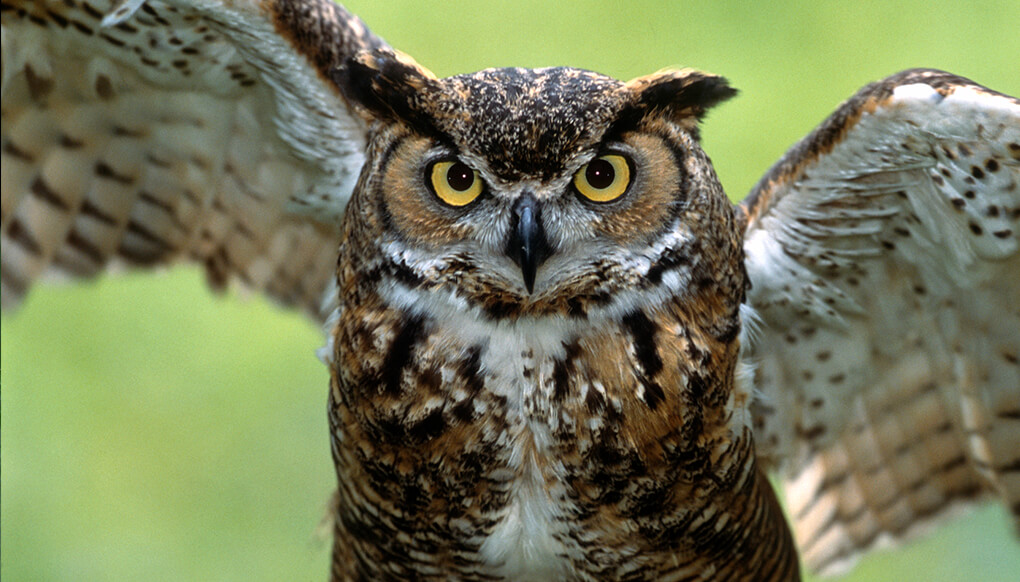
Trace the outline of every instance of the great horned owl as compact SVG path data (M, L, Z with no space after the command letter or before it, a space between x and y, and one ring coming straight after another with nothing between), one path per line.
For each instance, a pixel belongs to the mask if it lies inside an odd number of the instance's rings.
M330 321L331 426L340 484L334 571L338 578L425 575L475 577L793 578L796 564L786 529L760 469L780 465L792 481L792 512L806 563L831 568L886 537L901 535L956 501L996 490L1016 508L1017 323L1017 102L947 74L913 70L864 89L772 169L741 208L730 208L697 141L697 121L708 107L732 94L723 79L689 71L665 72L624 83L575 69L497 70L441 81L390 49L342 10L317 1L250 5L127 3L102 26L98 2L4 5L4 295L12 303L44 268L89 275L112 259L130 264L160 263L182 255L201 261L217 285L234 278ZM365 168L341 227L336 222L366 152Z

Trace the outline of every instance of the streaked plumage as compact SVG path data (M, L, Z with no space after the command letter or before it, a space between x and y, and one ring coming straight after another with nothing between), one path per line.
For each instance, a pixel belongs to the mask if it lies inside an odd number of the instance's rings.
M793 563L783 523L752 456L752 424L761 467L780 466L794 480L796 528L809 566L831 568L887 535L898 536L952 504L996 490L1017 513L1018 369L1017 256L1018 104L940 72L909 72L864 90L775 167L740 209L730 207L695 139L702 110L728 94L719 78L688 72L658 74L626 84L577 70L498 70L442 81L384 50L345 61L349 46L374 50L385 46L342 10L318 2L223 6L197 2L205 22L160 6L131 4L104 29L91 9L7 10L4 17L4 302L11 305L48 265L79 275L96 273L109 257L134 265L188 258L204 263L214 284L237 278L323 320L337 307L331 279L339 240L339 307L329 324L334 377L330 415L341 488L335 574L461 573L465 576L564 574L664 579L667 572L711 578L763 567L788 580ZM633 158L638 177L624 204L592 211L569 194L571 176L607 146ZM420 181L423 158L455 154L481 174L489 195L464 215L436 209ZM519 215L516 200L532 196L549 245L531 289L506 247ZM51 64L42 30L59 28L87 41L80 51L111 51L112 57ZM364 151L368 161L349 211L341 210ZM919 445L898 422L911 416L922 429ZM205 54L217 54L218 67L192 65ZM739 337L760 318L760 340ZM33 33L10 35L13 19ZM289 62L260 74L260 62ZM742 315L745 267L751 284Z

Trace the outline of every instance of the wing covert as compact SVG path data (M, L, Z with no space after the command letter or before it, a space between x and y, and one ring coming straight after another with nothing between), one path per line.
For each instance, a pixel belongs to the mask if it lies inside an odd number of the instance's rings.
M749 361L756 366L755 432L761 458L781 470L805 565L820 571L838 571L862 551L912 534L959 503L989 494L999 495L1020 521L1020 147L1020 102L956 76L933 70L910 70L864 88L783 157L758 184L741 207L747 221L745 248L749 281Z
M3 176L2 181L3 305L15 306L37 278L51 273L90 277L111 265L144 266L187 260L203 264L214 287L236 279L287 304L297 305L322 320L332 308L322 300L332 282L338 241L337 224L364 160L366 123L350 109L330 79L329 72L354 52L386 46L362 22L329 0L290 0L256 1L176 0L112 2L105 0L3 0Z

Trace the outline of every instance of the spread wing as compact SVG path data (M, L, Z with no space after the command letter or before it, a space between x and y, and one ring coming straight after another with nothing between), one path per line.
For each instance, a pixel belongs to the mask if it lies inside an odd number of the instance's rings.
M755 433L761 457L781 470L798 541L806 566L825 572L838 571L864 550L911 534L960 503L987 495L1000 496L1020 524L1020 120L1020 102L948 73L913 69L865 87L774 166L742 204L747 223L745 247L751 309L747 354L756 366Z
M329 0L127 0L2 0L2 297L5 308L16 305L35 281L45 275L93 276L113 265L146 266L188 260L204 264L210 283L219 288L234 279L323 319L331 310L339 219L363 163L365 123L350 110L328 76L353 52L384 46L360 21Z

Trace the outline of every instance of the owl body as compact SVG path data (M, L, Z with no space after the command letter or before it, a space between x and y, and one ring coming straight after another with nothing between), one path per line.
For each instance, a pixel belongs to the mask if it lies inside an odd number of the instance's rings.
M582 70L491 70L442 82L419 76L414 97L435 93L434 100L410 105L412 122L378 128L356 193L343 226L339 273L340 311L332 342L334 359L330 414L339 482L334 573L338 578L406 579L438 572L464 579L794 579L798 565L773 494L753 460L747 388L735 386L744 280L739 264L739 224L681 113L644 107L641 83L628 85ZM571 181L580 168L605 151L627 152L632 160L634 203L596 206L576 196ZM428 174L429 160L454 155L476 167L486 191L469 211L447 208L415 181ZM518 208L534 203L544 251L530 290L515 244L524 219ZM393 60L365 64L377 87L422 74ZM710 79L666 77L647 83L710 84ZM385 94L390 111L401 111L405 97ZM733 547L755 558L746 562L729 559ZM427 222L436 212L450 218L441 228ZM373 106L380 93L351 96Z

